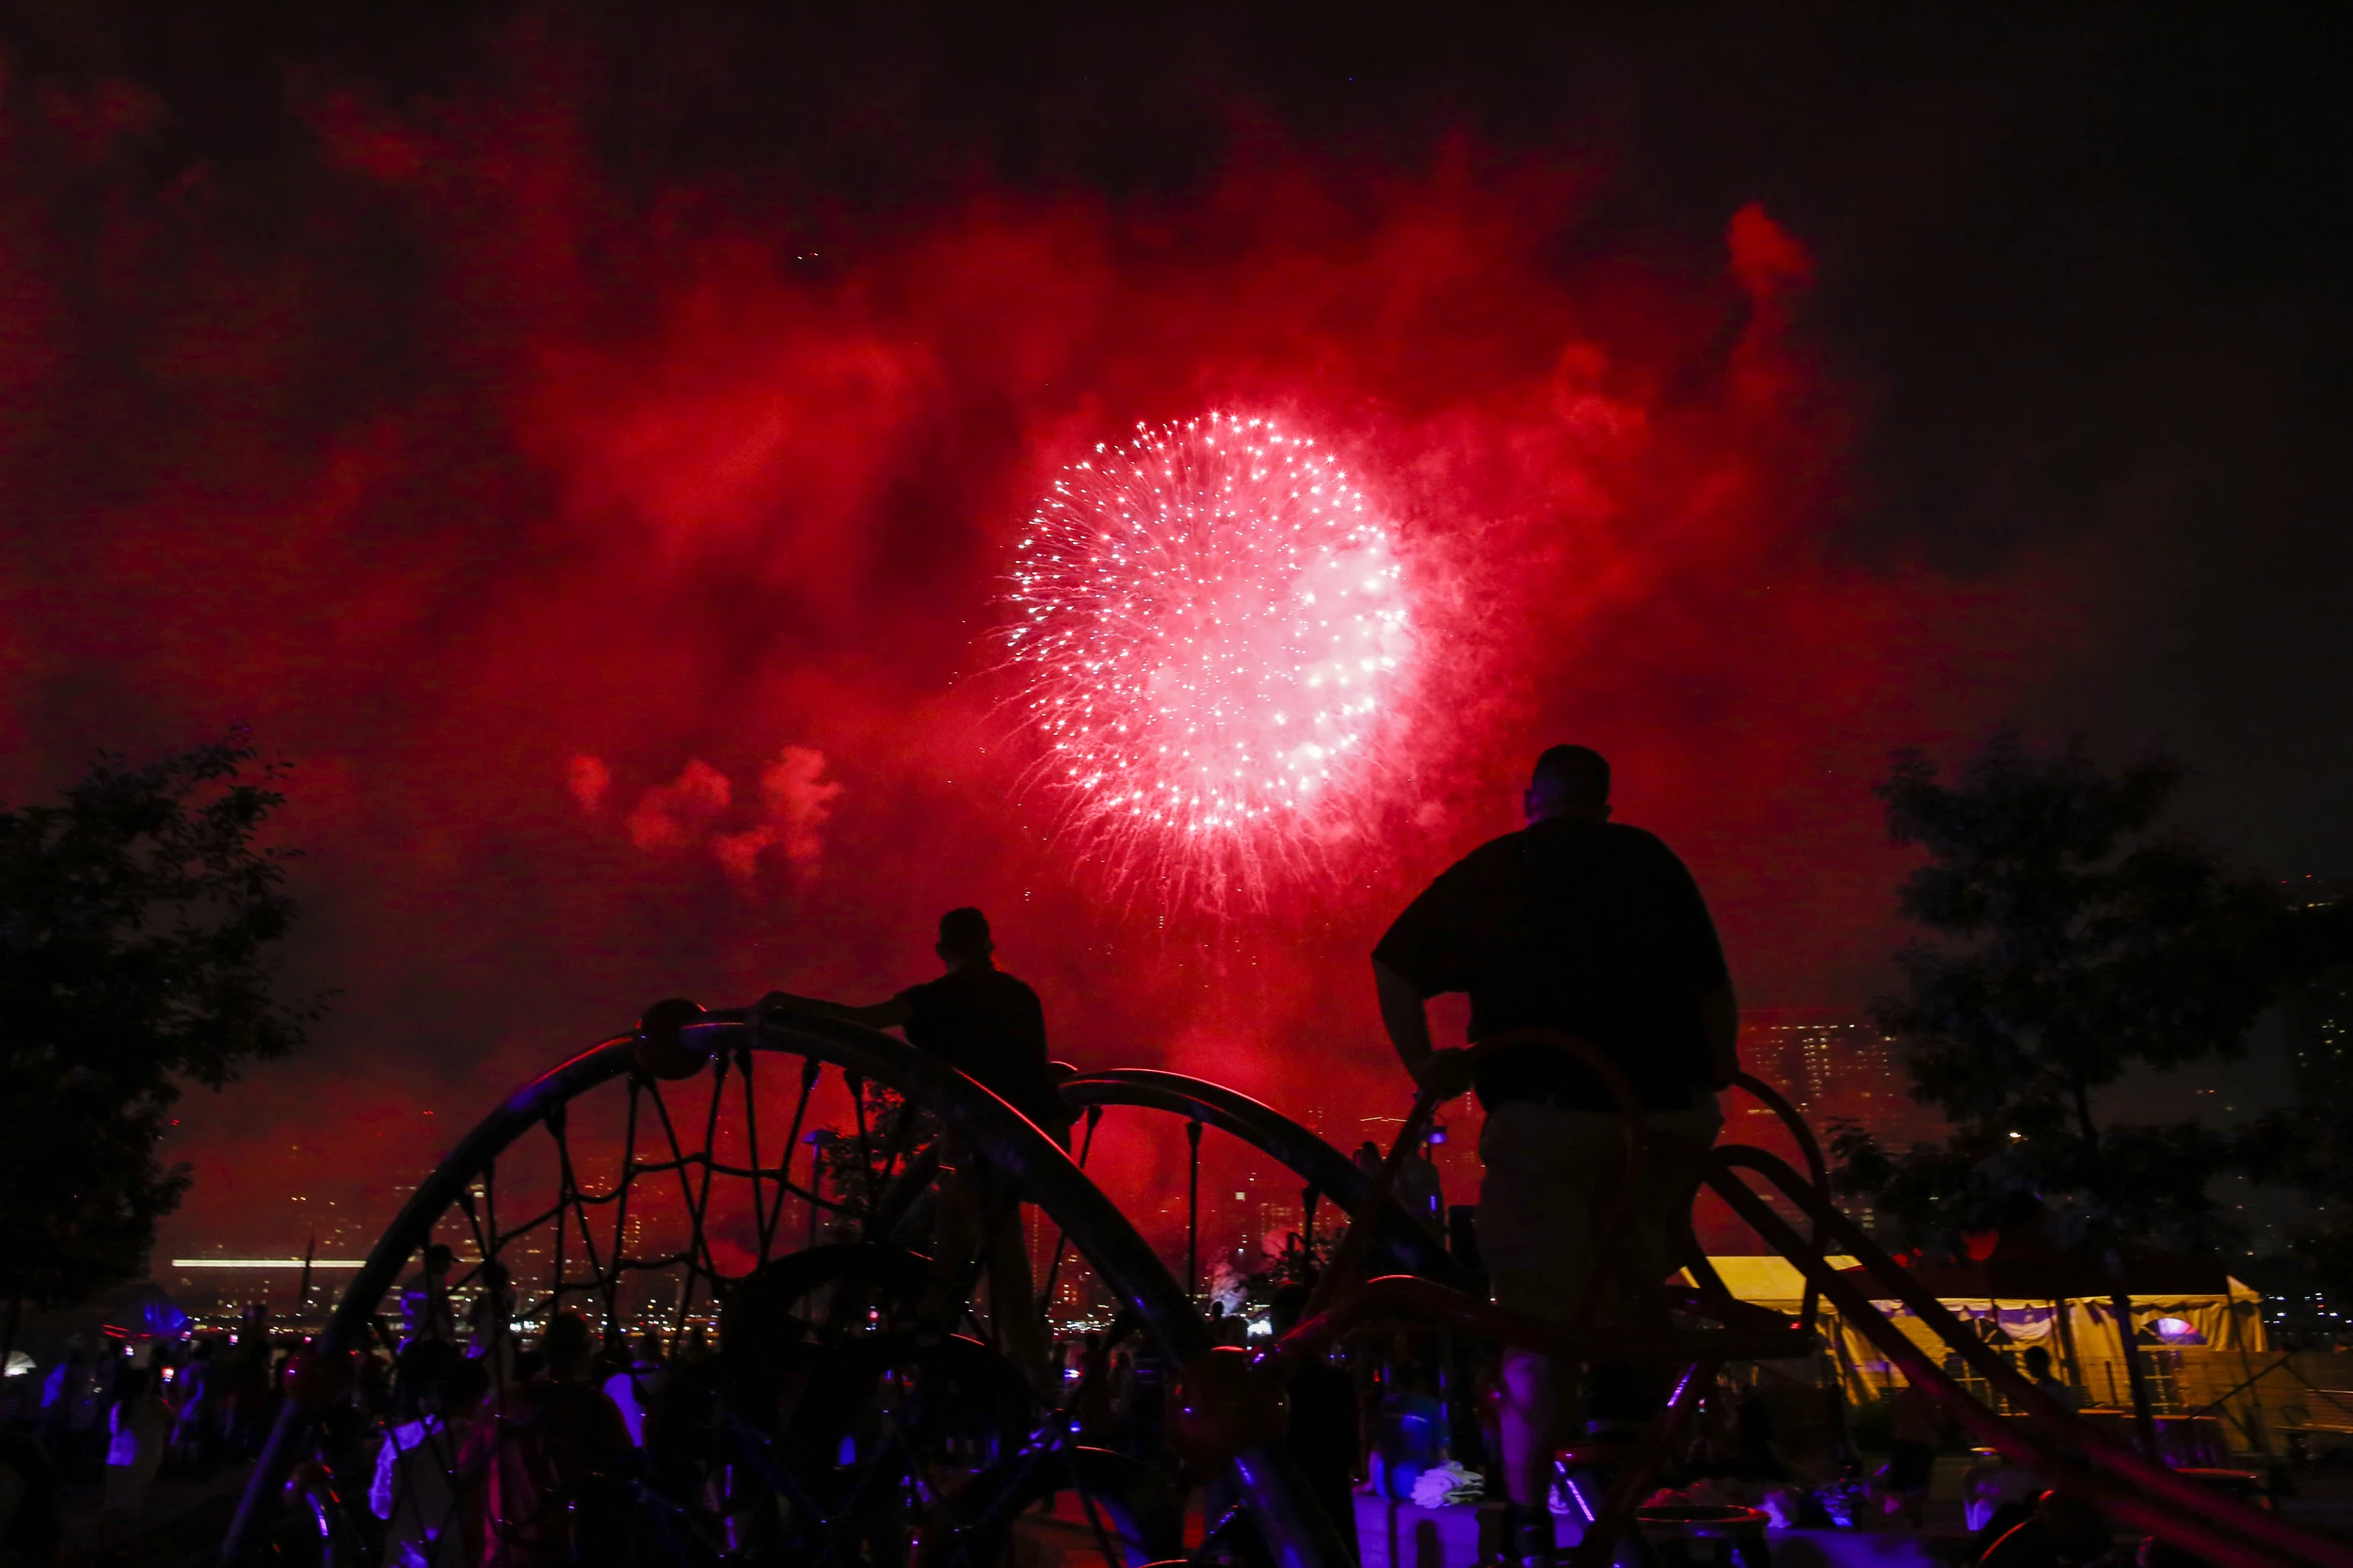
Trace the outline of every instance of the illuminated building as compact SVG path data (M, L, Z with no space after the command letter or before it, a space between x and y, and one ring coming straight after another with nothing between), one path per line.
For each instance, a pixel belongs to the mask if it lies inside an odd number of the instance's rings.
M2298 1098L2307 1105L2325 1104L2343 1095L2353 1083L2353 963L2341 963L2328 968L2291 989L2281 999L2281 1016L2283 1042L2287 1049ZM2284 884L2284 897L2291 909L2316 910L2341 904L2353 896L2353 882L2307 876Z
M1747 1071L1782 1090L1818 1135L1825 1135L1833 1122L1850 1122L1867 1130L1883 1144L1899 1146L1942 1136L1942 1118L1911 1098L1901 1062L1899 1043L1890 1038L1860 1009L1769 1009L1744 1013L1739 1049ZM1740 1105L1726 1105L1736 1117L1771 1116L1769 1112L1753 1104Z

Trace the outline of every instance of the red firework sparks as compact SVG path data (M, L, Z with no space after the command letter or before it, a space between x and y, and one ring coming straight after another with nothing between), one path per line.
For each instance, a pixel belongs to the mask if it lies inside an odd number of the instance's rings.
M1046 747L1036 779L1058 797L1064 828L1117 882L1218 908L1238 893L1252 902L1335 832L1360 793L1409 653L1408 623L1389 529L1336 457L1264 419L1212 415L1177 424L1139 428L1135 439L1065 469L1029 523L1017 552L1004 635L1022 681L1023 716Z

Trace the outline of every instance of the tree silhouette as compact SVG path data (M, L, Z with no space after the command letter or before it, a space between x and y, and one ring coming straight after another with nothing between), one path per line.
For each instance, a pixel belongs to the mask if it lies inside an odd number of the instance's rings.
M1874 1007L1881 1027L1903 1042L1913 1097L1943 1112L1952 1130L1946 1141L1894 1152L1851 1128L1833 1136L1842 1190L1867 1196L1919 1245L1954 1256L1966 1234L2028 1228L2106 1268L2144 1443L2151 1439L2149 1401L2124 1283L2123 1254L2153 1243L2213 1252L2232 1234L2207 1188L2233 1158L2230 1139L2203 1124L2104 1125L2093 1097L2135 1066L2169 1067L2241 1054L2275 982L2265 947L2278 931L2279 904L2262 885L2237 875L2163 821L2182 776L2171 759L2153 755L2108 775L2074 745L2040 755L2005 731L1946 785L1923 752L1897 752L1889 779L1877 788L1894 838L1929 855L1900 889L1899 911L1925 935L1898 954L1905 988Z
M144 1272L157 1221L176 1207L190 1179L185 1166L164 1167L157 1146L185 1081L220 1089L248 1062L284 1056L301 1046L317 1004L288 1005L274 997L270 955L294 918L283 872L291 852L255 842L269 813L283 804L278 765L255 767L253 746L242 734L142 767L103 755L57 804L0 808L0 1291L13 1322L18 1304L65 1303Z
M2289 889L2284 899L2283 940L2277 944L2286 980L2282 1012L2297 1055L2297 1104L2258 1118L2240 1135L2240 1158L2250 1178L2297 1188L2313 1204L2313 1210L2292 1239L2292 1249L2324 1294L2341 1304L2353 1290L2353 894L2341 886Z
M895 1176L938 1141L940 1128L936 1115L912 1104L888 1086L853 1078L850 1081L863 1125L862 1137L855 1128L826 1128L814 1146L823 1185L839 1207L830 1229L839 1239L853 1240L865 1236Z

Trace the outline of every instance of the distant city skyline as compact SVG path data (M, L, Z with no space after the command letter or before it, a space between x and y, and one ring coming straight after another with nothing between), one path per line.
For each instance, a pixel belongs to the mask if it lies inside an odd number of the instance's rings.
M1884 1142L1904 1143L1939 1136L1943 1125L1935 1113L1911 1101L1902 1076L1899 1049L1858 1006L1744 1008L1740 1046L1746 1069L1784 1091L1820 1138L1840 1119L1865 1127ZM1202 1187L1201 1284L1223 1263L1244 1270L1261 1267L1267 1244L1303 1227L1302 1187L1293 1175L1220 1137L1208 1144ZM311 1230L213 1243L183 1240L151 1274L200 1317L259 1299L291 1310L290 1272L298 1271ZM368 1206L299 1192L284 1194L290 1224L307 1227L313 1209L332 1216L317 1233L313 1273L336 1273L355 1268L415 1186L410 1180L381 1185ZM1479 1177L1476 1101L1467 1099L1449 1108L1452 1137L1435 1155L1449 1204L1475 1203ZM1368 1137L1385 1145L1400 1121L1395 1115L1364 1116L1335 1125L1333 1112L1321 1104L1306 1107L1302 1120L1347 1155ZM1160 1240L1172 1268L1182 1271L1182 1185L1155 1193L1136 1214ZM1783 1138L1770 1112L1743 1095L1725 1096L1728 1137L1780 1146ZM1054 1291L1058 1309L1076 1312L1092 1298L1093 1272L1076 1256L1065 1259ZM1738 1252L1751 1244L1745 1230L1721 1222L1701 1226L1711 1250ZM323 1310L341 1290L341 1280L312 1280L310 1310ZM1316 1230L1328 1240L1338 1213L1327 1203L1320 1205ZM1032 1239L1041 1272L1052 1253L1049 1236ZM515 1247L516 1256L537 1258L540 1247L527 1238ZM631 1215L632 1245L642 1242L643 1215ZM1354 1137L1337 1137L1342 1125L1355 1129Z
M1881 1030L1864 1007L1751 1008L1743 1011L1740 1052L1748 1072L1782 1089L1819 1136L1826 1137L1833 1121L1847 1120L1868 1128L1883 1142L1905 1143L1935 1139L1945 1130L1942 1116L1913 1100L1903 1073L1900 1042ZM1745 1107L1752 1115L1760 1108Z

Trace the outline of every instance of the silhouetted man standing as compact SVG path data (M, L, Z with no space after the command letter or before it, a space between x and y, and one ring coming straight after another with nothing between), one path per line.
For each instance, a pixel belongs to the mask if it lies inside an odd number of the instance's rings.
M981 910L966 906L942 915L935 949L947 972L874 1005L852 1006L778 992L768 1000L777 1007L843 1019L876 1029L899 1027L911 1044L981 1082L1058 1140L1066 1133L1069 1116L1051 1085L1043 1008L1031 986L995 967L993 936ZM973 1150L952 1132L942 1140L943 1177L933 1247L936 1268L959 1278L985 1245L991 1318L1004 1353L1027 1370L1043 1370L1048 1347L1032 1294L1032 1272L1014 1193Z
M1372 962L1384 1022L1406 1067L1423 1086L1451 1096L1475 1083L1487 1114L1480 1146L1486 1172L1478 1210L1479 1247L1499 1305L1554 1319L1573 1312L1595 1266L1592 1201L1625 1158L1617 1104L1593 1070L1542 1045L1503 1047L1470 1071L1463 1049L1434 1049L1424 1002L1439 993L1468 993L1473 1044L1525 1030L1569 1034L1600 1048L1625 1075L1641 1099L1654 1158L1626 1214L1623 1245L1642 1284L1662 1280L1675 1266L1673 1242L1697 1188L1696 1160L1722 1125L1713 1096L1737 1069L1737 1006L1718 938L1696 885L1677 857L1652 834L1610 822L1609 764L1589 747L1560 745L1543 753L1523 798L1527 827L1483 845L1449 869L1405 909L1375 950ZM1516 1556L1528 1561L1549 1559L1554 1367L1536 1352L1505 1352L1501 1433Z

